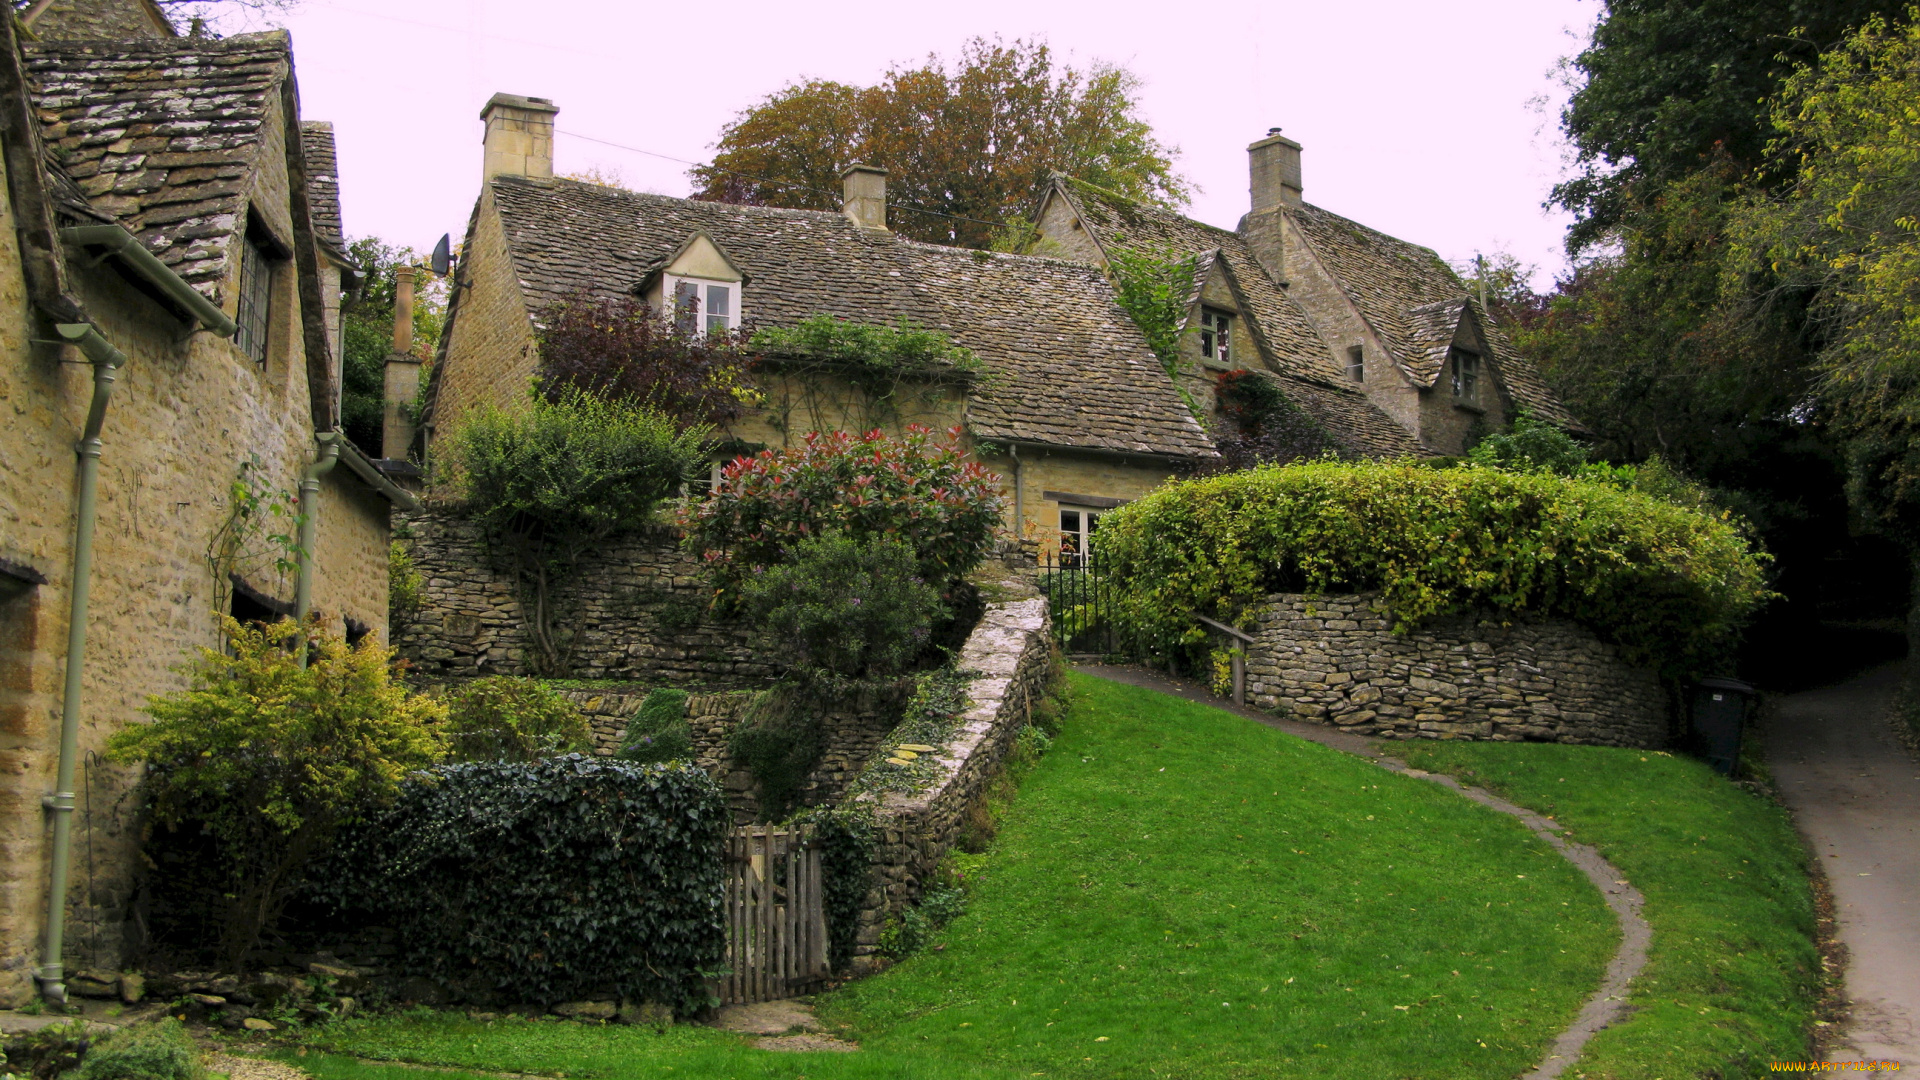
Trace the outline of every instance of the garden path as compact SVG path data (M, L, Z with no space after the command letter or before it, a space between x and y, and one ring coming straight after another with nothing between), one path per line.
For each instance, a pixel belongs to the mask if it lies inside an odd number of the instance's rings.
M1521 1080L1554 1080L1573 1064L1589 1038L1625 1015L1629 982L1645 967L1652 933L1640 911L1645 899L1595 848L1565 840L1559 834L1561 827L1552 820L1504 800L1480 788L1462 785L1452 777L1415 770L1385 752L1386 743L1329 727L1290 720L1221 699L1204 686L1132 665L1076 664L1075 669L1086 674L1202 702L1308 740L1369 759L1387 769L1438 783L1494 810L1511 815L1550 844L1587 876L1601 893L1622 927L1622 940L1598 989L1592 994L1572 1024L1558 1035L1547 1057Z
M1827 873L1834 899L1838 933L1850 956L1845 981L1850 1013L1841 1044L1829 1055L1836 1060L1892 1060L1920 1067L1920 766L1894 736L1887 719L1898 681L1898 668L1890 664L1844 683L1783 697L1767 728L1767 750L1777 789Z

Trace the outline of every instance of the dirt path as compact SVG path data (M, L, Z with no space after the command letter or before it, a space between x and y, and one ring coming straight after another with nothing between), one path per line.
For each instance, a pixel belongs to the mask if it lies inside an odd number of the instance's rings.
M1897 669L1889 665L1846 683L1784 697L1768 729L1768 756L1780 794L1827 872L1834 896L1839 936L1851 955L1845 981L1851 1016L1836 1060L1892 1060L1920 1067L1920 766L1895 739L1885 719L1897 682Z
M1204 703L1314 742L1370 760L1386 769L1440 784L1490 808L1512 816L1541 837L1585 875L1602 894L1621 926L1622 940L1599 986L1570 1026L1559 1034L1546 1058L1520 1080L1555 1080L1574 1063L1591 1036L1624 1016L1630 983L1646 965L1652 933L1640 911L1645 899L1596 849L1561 838L1561 825L1530 810L1508 802L1480 788L1463 785L1453 777L1411 769L1384 751L1388 744L1333 728L1284 719L1218 698L1197 683L1179 680L1136 666L1078 664L1075 669L1083 673Z

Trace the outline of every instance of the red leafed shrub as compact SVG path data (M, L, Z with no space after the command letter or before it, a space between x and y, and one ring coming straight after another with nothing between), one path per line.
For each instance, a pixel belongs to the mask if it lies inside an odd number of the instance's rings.
M744 334L714 332L698 338L634 298L605 298L578 293L559 300L541 310L539 389L549 401L559 401L573 389L607 401L630 401L670 416L682 427L723 424L739 417L759 396L747 380L753 365Z
M955 441L939 441L930 428L913 424L897 439L877 430L858 436L842 432L808 434L803 445L734 460L706 498L685 507L680 515L690 549L704 556L724 590L742 571L792 562L799 541L836 531L855 539L888 538L907 542L915 552L923 578L943 589L979 564L987 552L1004 509L999 477L968 457ZM957 441L959 428L948 432Z

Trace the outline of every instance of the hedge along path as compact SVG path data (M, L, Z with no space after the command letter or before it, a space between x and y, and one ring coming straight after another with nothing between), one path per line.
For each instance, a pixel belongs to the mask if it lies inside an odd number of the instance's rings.
M1522 1080L1554 1080L1576 1061L1588 1041L1599 1031L1625 1017L1630 983L1645 968L1652 937L1651 927L1640 913L1645 899L1595 848L1563 839L1558 823L1478 787L1465 786L1451 776L1411 768L1403 761L1384 754L1377 741L1334 729L1283 719L1218 698L1202 687L1135 666L1080 664L1074 669L1090 676L1154 690L1203 703L1372 762L1389 771L1439 784L1491 809L1513 817L1553 847L1591 881L1619 922L1622 938L1598 989L1590 996L1571 1025L1559 1034L1549 1055Z

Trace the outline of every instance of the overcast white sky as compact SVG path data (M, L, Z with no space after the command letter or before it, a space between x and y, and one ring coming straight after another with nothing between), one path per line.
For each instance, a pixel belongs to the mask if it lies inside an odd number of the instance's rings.
M556 170L616 169L629 187L677 196L689 192L684 165L582 140L586 136L677 158L704 161L723 122L788 82L805 76L871 84L892 64L955 51L970 35L1040 36L1073 63L1099 59L1124 64L1144 79L1144 111L1164 140L1182 148L1178 167L1202 188L1190 211L1201 220L1231 228L1247 207L1246 145L1276 125L1303 145L1307 200L1458 259L1502 248L1542 267L1542 286L1559 266L1565 219L1540 207L1563 167L1555 120L1563 93L1552 72L1560 58L1576 52L1598 8L1597 0L1348 0L1344 3L1222 0L1204 5L977 0L925 9L873 0L672 4L574 0L410 0L307 0L276 20L293 32L304 117L337 124L346 231L425 249L446 231L459 240L476 193L481 159L478 111L495 90L551 98L560 106Z

